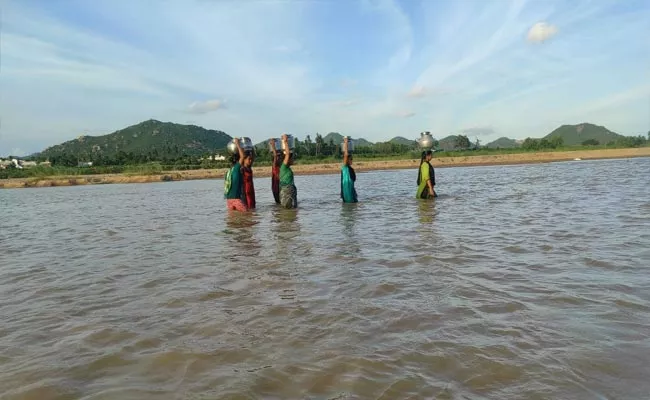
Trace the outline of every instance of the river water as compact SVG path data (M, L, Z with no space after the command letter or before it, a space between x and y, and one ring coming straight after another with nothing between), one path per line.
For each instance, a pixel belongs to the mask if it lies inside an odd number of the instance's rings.
M416 170L358 173L359 205L342 205L338 199L339 176L297 176L299 210L281 210L272 204L269 178L255 180L259 210L245 215L225 212L221 180L119 185L63 187L0 191L0 399L634 399L646 399L650 391L650 158L437 169L439 199L427 202L414 200Z

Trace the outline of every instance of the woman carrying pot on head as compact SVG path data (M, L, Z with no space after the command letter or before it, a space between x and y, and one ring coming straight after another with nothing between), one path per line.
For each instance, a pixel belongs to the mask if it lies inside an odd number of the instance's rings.
M256 207L255 192L253 180L253 174L252 167L254 160L254 152L252 149L244 152L244 157L243 164L241 168L243 185L242 194L242 200L249 210L255 209Z
M293 163L294 155L289 146L288 137L286 134L282 136L282 140L284 152L284 156L282 164L280 167L279 176L280 194L280 204L285 208L297 208L297 190L294 184L294 176L291 167Z
M274 199L277 204L280 204L280 169L283 159L281 156L281 151L278 151L276 147L276 138L271 138L268 143L269 143L269 150L272 156L272 169L271 184L272 192Z
M349 138L345 136L343 144L343 164L341 168L341 198L344 203L354 203L358 202L357 194L355 188L356 175L354 170L352 167L352 156L349 152Z
M232 167L226 172L224 190L224 196L226 199L226 205L228 210L247 211L248 208L246 204L242 199L244 185L242 173L242 166L245 162L245 154L237 138L233 139L236 147L236 151L231 157Z
M434 189L435 185L435 172L433 166L429 163L432 157L433 151L429 149L422 152L420 165L418 174L417 183L418 186L416 194L416 198L421 199L427 199L437 197L437 195Z

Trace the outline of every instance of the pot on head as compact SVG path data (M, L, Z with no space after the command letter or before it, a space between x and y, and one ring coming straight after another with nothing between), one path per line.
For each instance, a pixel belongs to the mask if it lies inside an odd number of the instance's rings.
M237 150L235 142L236 138L235 138L227 144L227 149L229 153L234 154L238 151Z
M239 138L233 138L233 140L227 144L227 149L231 154L235 154L237 152L236 141L238 141L243 151L251 151L253 150L253 146L252 141L249 137L243 137Z
M421 137L417 140L416 141L421 148L424 149L430 149L432 148L434 144L434 140L429 131L426 132L421 132Z
M242 137L238 140L240 140L240 145L244 151L250 151L253 149L253 145L252 140L248 137Z
M279 139L275 138L277 139L272 139L272 141L274 148L276 152L282 151L282 143L281 139Z
M295 146L295 138L292 136L294 135L286 135L287 137L287 143L289 147L289 149L286 149L283 141L282 143L281 141L282 149L286 154L287 151L291 152L294 150Z
M348 140L348 153L350 153L354 152L355 147L355 143L353 139L349 136L346 136ZM345 143L343 142L341 142L341 150L343 151Z

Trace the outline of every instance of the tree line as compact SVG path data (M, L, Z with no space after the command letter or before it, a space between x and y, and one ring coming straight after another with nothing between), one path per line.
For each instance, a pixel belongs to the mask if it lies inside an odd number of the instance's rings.
M641 136L626 136L610 141L605 144L595 139L587 139L580 144L583 146L599 146L604 145L610 147L639 147L647 145L650 143L650 131L648 134L648 138ZM529 138L525 139L521 146L525 150L534 150L557 149L564 147L564 141L562 137L558 136L555 136L548 139L544 138L538 139Z
M225 148L217 149L213 152L198 155L185 148L167 145L160 148L153 147L146 151L119 151L115 153L107 154L101 151L88 151L78 152L62 150L52 154L43 154L31 159L35 161L50 161L52 166L65 167L76 167L82 162L92 162L94 167L107 167L137 165L157 163L172 169L199 168L219 168L227 165L228 161L214 161L209 157L219 154L228 158L229 154ZM311 135L306 135L303 140L295 139L296 154L297 159L307 160L342 159L341 147L330 138L327 142L321 134L317 133L312 141ZM367 158L401 156L419 157L420 151L415 144L406 144L391 142L381 142L368 146L355 146L355 155L360 158ZM599 146L636 147L649 145L650 131L647 139L642 136L631 137L626 136L604 144L593 138L582 142L582 146ZM521 150L530 151L552 149L558 149L564 147L564 141L560 136L538 139L529 138L525 139L521 146ZM453 146L459 150L476 149L480 148L480 141L472 144L466 135L457 135L454 140ZM268 145L264 143L256 146L256 154L257 160L263 163L271 162L272 158ZM434 139L434 148L439 148L440 143Z
M82 162L92 162L93 166L107 166L136 165L156 162L161 164L179 166L183 165L212 166L224 163L209 159L218 154L229 157L229 154L225 148L217 149L213 152L199 155L178 147L171 146L159 150L155 148L151 150L139 152L129 151L119 151L110 155L100 151L91 152L87 151L78 153L64 150L49 155L45 154L35 157L34 161L50 161L52 166L75 167ZM333 139L325 141L322 135L316 134L314 141L308 134L303 141L296 138L295 143L297 158L309 160L313 159L342 158L340 145L335 143ZM361 156L385 156L400 155L415 151L415 146L387 142L383 143L377 143L371 146L357 146L354 153ZM271 161L272 157L267 144L261 144L256 147L255 151L258 161Z

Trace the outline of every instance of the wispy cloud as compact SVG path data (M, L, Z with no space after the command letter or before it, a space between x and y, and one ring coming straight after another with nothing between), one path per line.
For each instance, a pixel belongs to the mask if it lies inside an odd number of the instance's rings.
M334 102L334 105L341 107L350 107L352 106L360 103L360 100L356 99L350 99L346 100L338 101Z
M397 113L397 116L404 118L410 118L416 115L416 113L412 111L402 111Z
M362 0L355 2L212 2L197 0L159 2L155 8L144 2L121 2L119 8L107 0L68 2L32 1L3 4L2 65L0 107L0 155L15 147L32 152L77 136L85 130L109 132L149 118L182 122L191 114L195 123L236 135L242 132L260 132L257 141L274 132L343 132L379 141L429 130L440 136L452 132L471 132L486 141L497 136L523 137L546 134L561 123L593 122L630 135L648 129L647 67L650 57L643 38L650 37L650 3L639 1L592 0L560 1L436 1Z
M194 102L189 105L187 110L191 113L199 114L203 114L216 111L224 108L225 104L222 100L208 100L203 102Z
M356 85L358 84L358 81L353 79L343 78L340 83L342 87L347 87L345 88L357 86Z
M462 133L469 136L488 136L493 135L495 134L495 130L491 127L473 127L471 128L464 129L463 128Z
M407 92L407 97L415 99L420 99L431 96L442 96L451 94L452 92L451 90L442 88L429 88L419 85L415 85Z
M419 86L415 86L406 94L410 97L417 98L425 97L427 95L427 91L425 87L423 86L417 85Z
M283 44L272 47L272 51L274 51L280 53L294 53L302 51L303 49L300 43L296 42L292 42L294 43Z

